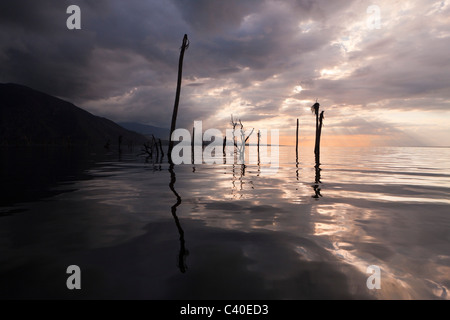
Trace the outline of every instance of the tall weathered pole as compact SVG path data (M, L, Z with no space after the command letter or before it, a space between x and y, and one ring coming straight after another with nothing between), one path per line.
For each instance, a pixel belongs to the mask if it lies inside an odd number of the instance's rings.
M168 154L169 162L172 163L172 159L171 155L174 143L173 144L172 135L175 130L179 104L181 88L183 63L185 50L189 47L189 41L187 36L185 33L183 40L179 59L178 74L177 87L176 91L176 95L173 112L170 133Z
M320 105L316 100L316 102L311 108L312 112L315 114L316 118L316 135L315 144L315 148L314 152L317 157L318 146L319 140L318 133L319 135L319 111Z
M298 156L299 140L299 119L297 119L297 123L296 136L296 162L298 162Z
M195 124L192 130L192 134L191 149L191 164L194 165L195 159Z
M317 136L316 154L317 161L320 163L320 146L322 129L323 125L324 115L324 111L322 111L319 118L319 124Z
M258 163L258 167L260 164L260 146L261 136L261 132L262 131L258 130L257 139L258 137L257 144L257 151Z

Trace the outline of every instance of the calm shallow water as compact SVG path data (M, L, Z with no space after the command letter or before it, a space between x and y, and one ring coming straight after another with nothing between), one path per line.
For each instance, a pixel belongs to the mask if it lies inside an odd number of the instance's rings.
M182 299L450 299L450 148L326 148L322 150L321 183L317 187L312 152L303 148L296 167L294 147L281 147L281 167L276 175L263 176L257 165L180 165L169 171L168 164L154 165L132 155L95 156L76 152L51 151L2 155L0 218L0 298L101 298ZM82 291L73 292L66 289L66 267L76 264L82 269ZM381 267L381 290L370 291L366 286L367 268L370 264Z

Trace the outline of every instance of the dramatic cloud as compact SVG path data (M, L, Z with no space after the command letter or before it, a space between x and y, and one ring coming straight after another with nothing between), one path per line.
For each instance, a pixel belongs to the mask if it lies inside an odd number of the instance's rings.
M371 28L368 24L374 17L374 11L367 11L372 1L254 0L163 0L141 1L137 0L63 1L50 0L32 1L19 0L0 4L0 82L16 82L65 98L94 113L118 121L134 121L165 127L169 125L174 99L179 51L183 34L189 34L190 46L186 53L182 94L178 125L189 128L194 120L202 120L210 127L225 128L231 113L243 119L248 126L280 128L283 135L292 135L296 117L300 117L305 135L312 135L314 123L309 108L318 97L326 112L327 137L374 136L378 144L429 145L449 144L450 132L448 125L450 117L450 1L376 1L380 11L380 28ZM66 8L73 3L81 7L82 30L67 30L66 25Z

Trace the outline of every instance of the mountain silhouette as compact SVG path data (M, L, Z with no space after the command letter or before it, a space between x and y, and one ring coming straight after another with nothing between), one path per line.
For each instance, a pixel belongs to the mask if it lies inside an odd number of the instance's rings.
M142 134L148 138L150 139L153 134L156 138L159 138L164 141L168 141L169 139L170 133L170 129L168 128L164 128L152 126L134 122L119 122L118 124L123 127L129 130Z
M0 145L82 145L94 147L100 147L119 144L119 139L123 145L141 144L147 139L142 135L124 128L110 120L96 116L66 101L21 85L13 84L0 84Z

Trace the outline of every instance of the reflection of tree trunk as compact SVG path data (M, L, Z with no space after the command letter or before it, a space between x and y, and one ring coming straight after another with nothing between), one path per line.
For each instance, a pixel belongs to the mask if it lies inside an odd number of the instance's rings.
M321 181L321 173L320 162L319 164L318 159L316 156L315 175L315 184L311 187L314 189L315 195L312 196L312 198L316 199L318 200L321 196L322 198L320 185Z
M234 195L234 192L236 188L235 184L236 176L235 168L235 164L233 161L232 168L232 190L231 194Z
M175 221L180 237L179 236L180 245L180 249L178 257L178 266L181 272L185 273L187 269L187 266L185 262L186 257L190 252L185 248L184 231L181 226L180 222L176 214L177 208L182 202L182 200L180 196L175 189L176 177L173 164L170 164L169 169L171 179L170 180L169 187L170 189L176 197L177 201L171 208L172 215Z
M318 162L316 162L315 169L315 183L321 183L321 172L320 163Z
M319 185L314 185L313 188L315 193L316 194L311 197L318 200L320 197L324 197L321 194L321 189Z

